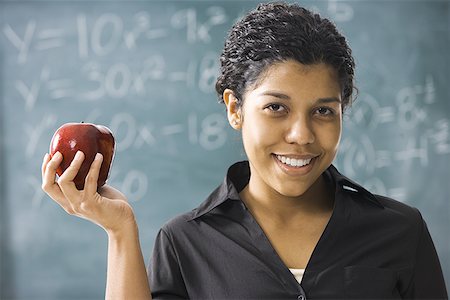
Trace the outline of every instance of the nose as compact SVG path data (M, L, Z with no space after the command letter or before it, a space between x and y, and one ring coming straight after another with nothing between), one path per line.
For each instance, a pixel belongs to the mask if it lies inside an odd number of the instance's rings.
M310 119L305 117L294 117L290 122L285 138L287 143L292 144L296 144L303 145L312 144L315 140L315 136Z

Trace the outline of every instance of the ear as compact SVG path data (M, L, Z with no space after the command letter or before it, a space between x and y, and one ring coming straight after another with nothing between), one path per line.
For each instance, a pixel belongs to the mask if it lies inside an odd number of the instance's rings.
M242 129L241 128L242 124L241 113L241 109L239 105L238 100L235 96L232 90L228 89L225 89L223 93L223 99L225 104L227 108L227 117L230 125L236 130Z

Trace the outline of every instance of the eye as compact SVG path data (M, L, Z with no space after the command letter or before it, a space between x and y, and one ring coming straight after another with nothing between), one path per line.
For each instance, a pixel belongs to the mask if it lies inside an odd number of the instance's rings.
M330 108L326 107L320 107L316 109L316 113L321 116L331 116L335 114L334 110Z
M277 113L285 113L287 111L286 107L280 104L274 103L266 106L265 109L267 109L272 112Z

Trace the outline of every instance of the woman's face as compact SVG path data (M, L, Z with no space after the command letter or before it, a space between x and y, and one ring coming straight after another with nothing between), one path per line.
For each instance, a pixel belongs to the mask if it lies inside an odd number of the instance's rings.
M262 191L270 193L274 192L289 197L297 197L303 195L316 181L329 166L335 158L340 140L342 123L341 92L336 71L331 67L325 64L303 65L295 61L290 60L271 65L262 75L254 88L246 91L241 111L229 105L232 101L227 101L229 120L240 118L238 125L232 123L232 126L241 128L244 147L250 163L251 173L250 184Z

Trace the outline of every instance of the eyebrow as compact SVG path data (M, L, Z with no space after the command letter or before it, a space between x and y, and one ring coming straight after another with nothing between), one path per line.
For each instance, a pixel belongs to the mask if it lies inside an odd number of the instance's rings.
M290 97L287 95L283 93L275 91L266 91L261 93L258 95L265 96L270 96L284 100L290 100ZM322 98L316 99L316 103L323 104L327 103L331 103L335 102L340 103L342 102L341 99L340 99L336 97L324 97L326 98Z

